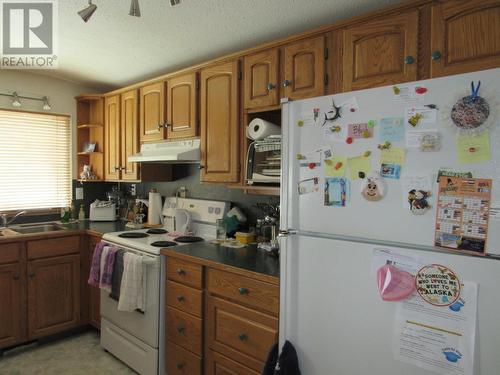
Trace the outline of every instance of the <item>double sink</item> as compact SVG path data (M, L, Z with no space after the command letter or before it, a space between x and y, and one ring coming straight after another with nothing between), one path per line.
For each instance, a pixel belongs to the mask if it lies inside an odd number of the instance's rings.
M66 230L66 228L56 223L49 223L26 224L11 226L7 227L9 228L0 229L0 237L3 237L27 234L32 234L52 232Z

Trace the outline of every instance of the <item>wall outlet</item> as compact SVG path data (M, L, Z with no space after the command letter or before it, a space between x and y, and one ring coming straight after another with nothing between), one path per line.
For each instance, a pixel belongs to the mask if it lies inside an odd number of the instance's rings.
M75 200L83 200L84 198L84 189L82 187L78 187L76 188L75 189Z
M130 187L130 195L132 196L136 196L137 191L136 190L136 184L131 184Z
M181 198L186 198L187 196L187 188L184 186L182 186L178 188L178 196Z

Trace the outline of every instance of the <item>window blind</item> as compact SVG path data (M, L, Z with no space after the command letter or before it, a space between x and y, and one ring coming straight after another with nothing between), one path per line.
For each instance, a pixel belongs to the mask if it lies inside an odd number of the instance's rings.
M68 206L71 201L71 174L70 139L71 133L69 117L34 113L0 110L0 212L5 211L27 209L43 209L63 207Z

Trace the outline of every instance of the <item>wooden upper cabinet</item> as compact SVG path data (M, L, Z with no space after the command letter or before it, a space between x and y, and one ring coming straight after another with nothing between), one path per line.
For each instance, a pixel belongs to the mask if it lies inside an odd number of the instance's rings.
M139 152L140 147L139 136L138 111L138 95L137 90L131 90L121 95L121 124L120 128L121 134L121 140L120 144L121 152L121 161L120 165L121 173L121 180L140 180L139 163L130 163L127 161L128 157Z
M432 7L431 47L431 76L436 77L456 74L499 67L500 63L500 0L479 0L477 1L443 1Z
M120 95L115 95L105 98L105 106L104 110L105 116L105 159L105 180L118 180L120 177Z
M279 105L279 89L280 85L279 78L279 50L276 48L245 56L243 72L244 80L244 103L245 109L250 109L254 108Z
M0 265L0 349L16 344L22 341L22 323L24 319L24 314L22 314L22 304L23 298L22 280L20 267L20 263L12 263L14 264Z
M201 182L238 182L239 172L239 128L238 83L239 61L226 62L201 69L201 103L200 107L201 117Z
M140 90L140 142L151 141L160 141L164 140L166 136L165 127L165 82L162 81L144 86Z
M282 85L282 96L292 99L299 99L324 95L325 91L325 36L312 38L303 40L290 44L284 47L283 57L284 61L284 71Z
M347 28L343 30L343 36L342 91L350 91L416 80L417 76L418 19L418 9L407 13L388 16Z
M69 255L30 261L28 265L28 336L30 340L60 332L77 326L79 322L80 304L80 255Z
M197 72L190 73L174 77L168 80L167 101L167 138L171 139L191 137L198 135L198 123L197 110L198 106L197 99Z

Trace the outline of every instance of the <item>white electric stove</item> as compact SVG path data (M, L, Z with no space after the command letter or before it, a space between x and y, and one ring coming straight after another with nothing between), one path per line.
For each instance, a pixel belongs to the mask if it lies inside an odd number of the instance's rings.
M216 238L216 220L224 218L230 207L230 203L226 202L168 197L165 201L162 212L163 224L162 228L152 228L108 233L103 236L103 241L122 249L143 256L147 274L146 289L146 312L122 312L117 310L118 302L110 297L107 292L101 290L101 346L115 356L142 375L159 375L165 372L165 355L164 344L165 320L164 315L165 297L164 282L166 266L160 255L161 249L173 246L181 246L186 244L212 240ZM190 215L190 223L186 233L180 233L175 219L177 210L184 210Z

